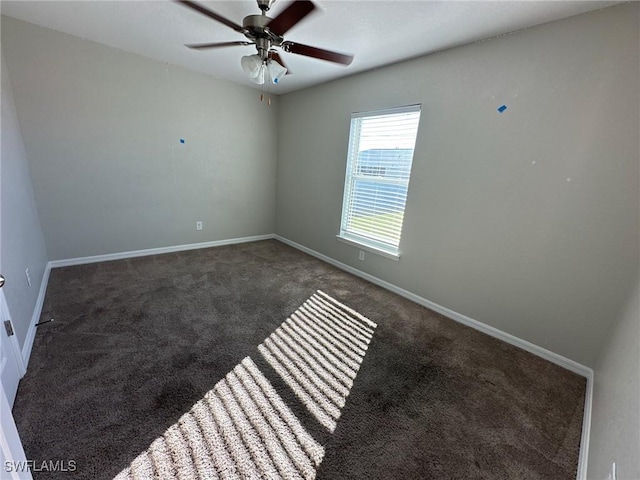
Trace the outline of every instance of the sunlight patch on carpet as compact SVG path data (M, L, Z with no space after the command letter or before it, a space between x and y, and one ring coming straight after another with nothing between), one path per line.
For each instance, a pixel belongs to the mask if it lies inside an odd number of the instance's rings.
M250 357L246 357L213 388L146 450L135 458L130 465L116 476L114 480L130 480L155 478L200 479L239 479L280 478L313 480L325 453L324 448L306 430ZM320 424L333 433L375 329L376 324L319 290L258 346L258 350Z
M258 348L261 354L287 384L315 418L331 432L335 430L339 417L377 325L373 322L319 290L271 334Z
M134 459L130 466L116 476L115 480L154 478L205 479L270 478L313 479L316 475L316 470L324 455L324 448L311 437L251 359L247 357L173 425L144 452Z

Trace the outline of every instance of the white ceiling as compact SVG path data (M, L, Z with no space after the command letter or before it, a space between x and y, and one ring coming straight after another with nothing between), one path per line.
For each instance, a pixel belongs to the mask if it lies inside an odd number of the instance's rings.
M287 40L338 51L355 54L355 61L348 67L287 53L280 55L292 72L279 85L269 87L273 93L285 93L406 59L620 3L608 1L409 1L397 0L343 1L314 0L319 8L284 35ZM86 1L1 1L0 8L3 14L110 46L242 84L259 88L248 80L240 66L240 56L256 53L254 46L241 46L202 51L185 48L184 43L195 43L244 40L243 36L215 21L177 3L169 1ZM240 25L244 16L260 13L255 0L205 1L201 4ZM285 0L277 0L270 13L274 18L289 2Z

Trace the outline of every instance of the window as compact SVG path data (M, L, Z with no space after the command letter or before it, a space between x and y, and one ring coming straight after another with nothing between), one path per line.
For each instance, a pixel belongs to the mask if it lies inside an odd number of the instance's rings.
M420 104L381 111L352 114L341 225L339 239L366 247L397 259L413 156L420 115Z

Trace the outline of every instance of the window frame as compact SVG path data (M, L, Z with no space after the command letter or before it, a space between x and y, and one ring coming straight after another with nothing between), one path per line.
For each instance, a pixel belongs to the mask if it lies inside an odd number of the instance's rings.
M371 111L357 112L351 114L350 127L343 198L339 234L335 237L340 241L394 260L400 260L400 245L404 221L404 214L406 210L406 203L415 153L415 146L419 129L422 104L413 104L404 106L381 109ZM354 123L354 120L380 116L418 112L418 119L415 133L416 139L411 150L411 158L409 166L409 172L406 182L407 194L404 199L402 210L403 219L400 229L397 245L378 240L371 237L360 235L347 228L347 223L350 218L350 211L352 207L354 186L358 176L357 168L360 151L353 151L360 148L362 123ZM386 176L376 177L372 175L371 182L377 184L388 184L393 183L405 185L405 180L394 180Z

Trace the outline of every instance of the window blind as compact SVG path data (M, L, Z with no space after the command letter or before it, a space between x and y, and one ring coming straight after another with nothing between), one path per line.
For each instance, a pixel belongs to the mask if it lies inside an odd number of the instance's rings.
M420 115L420 104L381 111L352 114L340 236L347 239L397 255L401 235L405 206Z

